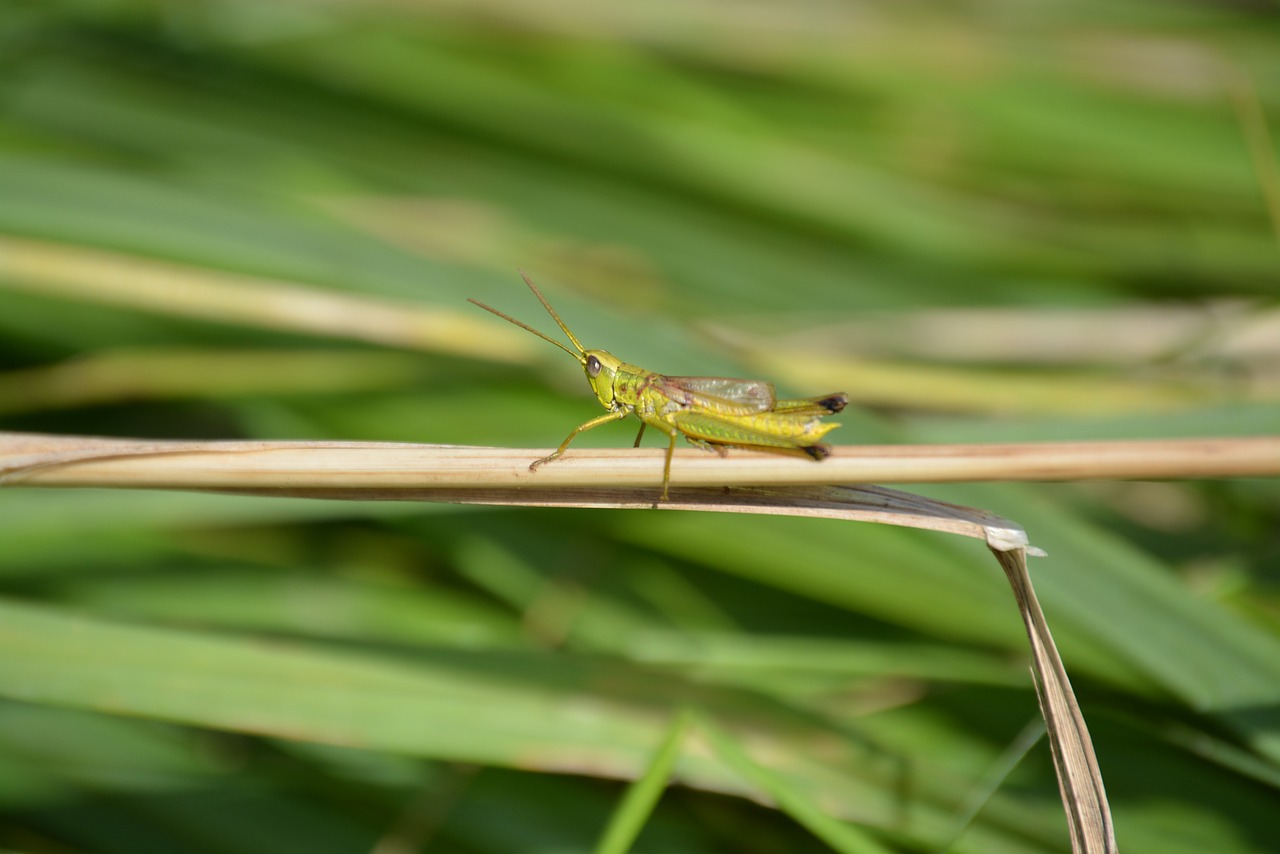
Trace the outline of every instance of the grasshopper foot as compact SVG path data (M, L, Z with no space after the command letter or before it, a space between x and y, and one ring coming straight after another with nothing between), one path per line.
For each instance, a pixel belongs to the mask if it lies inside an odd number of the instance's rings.
M557 452L537 460L530 464L529 471L534 472L539 466L552 461L558 458L561 455Z

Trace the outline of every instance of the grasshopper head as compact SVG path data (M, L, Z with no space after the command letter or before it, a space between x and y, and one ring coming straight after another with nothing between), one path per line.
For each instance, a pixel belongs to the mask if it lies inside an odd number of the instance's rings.
M582 363L587 379L601 404L607 408L612 410L615 397L615 378L619 368L623 364L621 360L604 350L584 350Z

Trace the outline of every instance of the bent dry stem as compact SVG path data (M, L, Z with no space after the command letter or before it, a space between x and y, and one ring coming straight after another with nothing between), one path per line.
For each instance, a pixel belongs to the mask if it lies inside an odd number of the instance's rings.
M695 454L687 456L693 483L701 462L723 464L708 468L720 476L754 479L757 486L679 486L670 508L815 516L913 526L980 537L995 551L1009 578L1032 645L1036 689L1048 727L1074 851L1115 851L1109 809L1087 730L1025 570L1026 537L1019 526L990 514L872 486L784 485L789 474L802 469L829 477L890 471L907 480L997 479L1001 471L1010 479L1114 477L1266 475L1280 473L1280 438L939 448L838 449L823 467L797 466L791 461L744 454L742 460L707 460ZM0 433L0 484L7 486L84 486L207 490L323 498L425 500L553 506L643 507L648 458L631 451L593 452L606 466L558 466L581 480L532 488L522 468L532 453L518 450L348 443L154 442ZM43 666L23 657L22 691L76 705L75 697L56 693L72 683L56 648ZM235 728L234 722L207 718L207 706L149 708L150 692L130 692L119 711ZM276 721L282 735L306 731L305 721Z

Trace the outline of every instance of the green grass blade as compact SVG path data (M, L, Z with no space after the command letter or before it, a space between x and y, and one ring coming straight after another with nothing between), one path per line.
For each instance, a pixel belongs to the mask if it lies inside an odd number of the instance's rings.
M655 808L668 783L683 746L686 733L691 722L691 714L681 711L673 720L665 738L642 775L635 780L613 814L599 842L594 850L594 854L625 854L631 847Z
M696 716L696 729L708 739L717 755L737 773L771 798L784 811L841 854L892 854L892 850L882 845L855 825L838 820L826 812L809 796L754 760L737 740L708 719L704 712Z

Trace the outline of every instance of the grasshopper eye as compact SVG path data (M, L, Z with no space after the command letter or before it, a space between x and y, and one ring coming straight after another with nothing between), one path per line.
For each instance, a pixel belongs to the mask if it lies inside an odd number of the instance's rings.
M599 375L602 368L602 365L600 361L596 356L592 355L587 358L586 366L588 375L593 378Z

